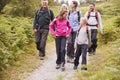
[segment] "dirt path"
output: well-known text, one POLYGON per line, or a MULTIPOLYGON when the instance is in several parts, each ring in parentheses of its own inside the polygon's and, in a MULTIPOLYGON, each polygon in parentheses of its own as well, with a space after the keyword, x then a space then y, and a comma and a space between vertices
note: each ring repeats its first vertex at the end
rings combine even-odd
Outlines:
MULTIPOLYGON (((73 64, 69 63, 66 63, 65 67, 65 71, 63 72, 62 73, 61 69, 56 70, 55 68, 56 64, 55 62, 56 60, 56 54, 53 54, 54 55, 50 55, 43 65, 41 66, 37 69, 31 73, 29 75, 25 80, 57 80, 61 79, 66 80, 71 80, 73 75, 75 71, 73 69, 73 64)), ((55 53, 55 47, 53 47, 54 43, 51 47, 51 45, 49 45, 50 52, 54 52, 55 53)))

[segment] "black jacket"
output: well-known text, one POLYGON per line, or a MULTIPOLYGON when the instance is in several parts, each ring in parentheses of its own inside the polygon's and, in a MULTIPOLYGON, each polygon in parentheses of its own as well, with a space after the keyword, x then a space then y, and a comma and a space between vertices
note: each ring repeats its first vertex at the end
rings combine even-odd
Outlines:
POLYGON ((50 20, 51 22, 54 18, 54 15, 52 11, 53 10, 48 9, 44 10, 42 8, 38 10, 37 11, 35 14, 34 20, 33 29, 49 29, 50 20))

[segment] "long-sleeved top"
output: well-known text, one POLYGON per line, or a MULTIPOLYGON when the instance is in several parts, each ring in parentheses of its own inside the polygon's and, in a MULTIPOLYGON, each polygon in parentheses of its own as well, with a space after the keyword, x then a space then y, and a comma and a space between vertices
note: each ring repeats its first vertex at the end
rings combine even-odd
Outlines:
POLYGON ((55 19, 51 22, 49 26, 50 30, 50 33, 51 31, 52 35, 57 36, 65 36, 70 35, 70 33, 72 29, 72 28, 68 20, 66 19, 59 20, 57 17, 56 19, 55 19), (55 26, 55 30, 54 28, 55 26))
MULTIPOLYGON (((97 23, 100 27, 100 31, 102 32, 103 26, 102 28, 102 23, 101 16, 99 12, 97 12, 98 18, 98 20, 96 20, 96 17, 92 17, 92 16, 96 16, 96 11, 92 11, 94 12, 90 12, 90 16, 88 20, 88 18, 89 12, 86 12, 85 17, 88 23, 88 25, 97 25, 97 23)), ((98 29, 98 27, 94 26, 90 26, 90 29, 98 29)))
MULTIPOLYGON (((81 18, 82 17, 81 11, 79 11, 79 15, 78 15, 78 11, 74 11, 74 12, 71 11, 70 14, 68 16, 69 18, 68 20, 69 20, 70 24, 71 24, 73 31, 77 31, 78 30, 78 26, 79 26, 80 21, 78 21, 78 18, 81 18), (80 17, 77 16, 80 16, 80 17)), ((80 19, 79 20, 80 20, 80 19)))
POLYGON ((42 7, 41 9, 37 10, 37 12, 35 14, 33 26, 33 29, 49 29, 50 20, 51 22, 54 18, 54 15, 51 9, 46 8, 44 11, 42 7))
POLYGON ((90 45, 91 43, 91 31, 89 27, 87 29, 87 26, 82 26, 78 32, 76 37, 74 46, 77 46, 77 44, 82 45, 82 44, 86 44, 90 45))

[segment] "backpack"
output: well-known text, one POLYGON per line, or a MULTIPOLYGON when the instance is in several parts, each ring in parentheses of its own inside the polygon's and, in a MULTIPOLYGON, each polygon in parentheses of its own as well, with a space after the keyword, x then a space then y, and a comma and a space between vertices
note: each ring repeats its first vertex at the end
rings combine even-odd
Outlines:
MULTIPOLYGON (((88 25, 86 25, 86 32, 89 37, 88 29, 88 25)), ((81 28, 77 31, 77 38, 79 34, 79 32, 81 28)))
MULTIPOLYGON (((81 16, 79 11, 77 11, 78 20, 80 23, 80 20, 81 16)), ((70 10, 68 14, 68 20, 70 15, 70 10)))
MULTIPOLYGON (((39 13, 40 13, 41 9, 39 9, 36 14, 37 16, 37 22, 40 16, 39 13)), ((48 13, 51 21, 51 12, 49 8, 48 11, 48 13)))
MULTIPOLYGON (((98 23, 98 13, 99 12, 95 11, 95 16, 91 16, 90 13, 92 12, 88 12, 87 20, 88 19, 91 17, 95 17, 98 23)), ((90 25, 93 26, 97 26, 98 28, 98 24, 96 25, 90 25)), ((88 23, 88 25, 89 25, 89 24, 88 23)))

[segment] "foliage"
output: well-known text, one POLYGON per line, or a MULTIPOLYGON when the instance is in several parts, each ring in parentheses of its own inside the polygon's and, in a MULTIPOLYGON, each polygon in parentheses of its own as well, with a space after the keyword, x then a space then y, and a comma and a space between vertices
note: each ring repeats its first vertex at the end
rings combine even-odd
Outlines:
POLYGON ((0 13, 1 11, 5 6, 7 4, 11 1, 9 0, 0 0, 0 13))
POLYGON ((20 16, 29 17, 27 16, 33 17, 35 12, 38 7, 39 9, 40 1, 38 0, 11 0, 11 2, 7 5, 6 6, 3 11, 4 12, 7 14, 10 14, 16 16, 20 16))
POLYGON ((0 45, 0 70, 2 70, 7 67, 13 64, 17 59, 20 54, 25 53, 25 46, 31 43, 32 41, 33 43, 33 34, 31 30, 32 30, 31 24, 31 20, 30 20, 26 18, 13 18, 9 16, 3 15, 1 15, 0 18, 0 43, 1 47, 0 45))

